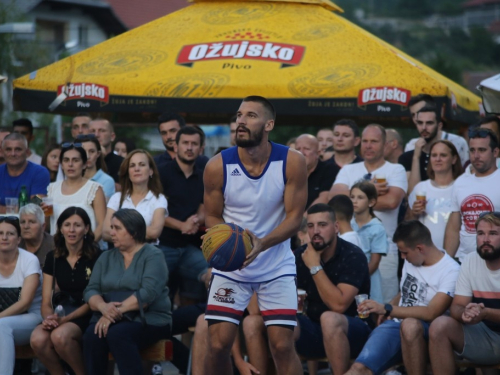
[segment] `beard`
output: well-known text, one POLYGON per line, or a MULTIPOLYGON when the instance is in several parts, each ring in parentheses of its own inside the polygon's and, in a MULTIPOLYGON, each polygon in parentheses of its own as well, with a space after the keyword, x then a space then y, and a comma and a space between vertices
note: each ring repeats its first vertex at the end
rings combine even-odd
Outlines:
POLYGON ((485 260, 490 261, 496 260, 500 258, 500 247, 496 248, 491 245, 487 244, 483 244, 483 245, 477 247, 477 252, 480 257, 485 260), (491 252, 485 252, 481 251, 485 248, 488 248, 492 250, 491 252))
POLYGON ((194 158, 191 160, 185 158, 179 154, 177 154, 177 159, 183 163, 183 164, 190 165, 194 164, 196 160, 196 158, 194 158))
POLYGON ((259 130, 253 134, 250 130, 243 126, 238 126, 236 130, 236 137, 235 141, 237 146, 243 148, 248 148, 255 147, 261 144, 263 138, 264 132, 264 126, 259 130), (238 138, 238 131, 241 129, 245 130, 249 135, 249 139, 242 139, 238 138))
POLYGON ((433 132, 428 135, 430 136, 424 137, 424 141, 425 140, 427 144, 428 143, 432 142, 436 137, 438 133, 439 129, 437 125, 433 132))
POLYGON ((318 236, 314 236, 311 240, 311 244, 315 251, 321 251, 325 249, 331 245, 333 241, 333 239, 327 242, 325 242, 323 238, 318 236), (320 237, 323 241, 324 242, 316 243, 314 241, 315 239, 319 239, 320 237))

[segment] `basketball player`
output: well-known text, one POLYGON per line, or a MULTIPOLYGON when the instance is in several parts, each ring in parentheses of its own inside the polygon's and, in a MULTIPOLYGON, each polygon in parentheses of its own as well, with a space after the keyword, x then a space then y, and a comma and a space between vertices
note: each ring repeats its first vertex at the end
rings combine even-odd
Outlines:
POLYGON ((269 141, 268 137, 275 124, 275 112, 271 103, 261 96, 249 96, 243 100, 237 113, 236 145, 213 157, 207 165, 204 173, 206 224, 208 228, 223 222, 234 223, 246 229, 252 240, 253 247, 240 270, 229 272, 213 271, 205 317, 209 325, 209 349, 206 359, 207 373, 215 375, 232 374, 230 358, 230 351, 244 311, 254 291, 258 294, 258 303, 267 328, 271 351, 279 374, 294 375, 302 374, 302 368, 294 347, 293 330, 296 323, 297 294, 295 281, 296 269, 293 253, 290 249, 290 237, 298 231, 307 199, 307 177, 305 160, 301 154, 284 146, 269 141))

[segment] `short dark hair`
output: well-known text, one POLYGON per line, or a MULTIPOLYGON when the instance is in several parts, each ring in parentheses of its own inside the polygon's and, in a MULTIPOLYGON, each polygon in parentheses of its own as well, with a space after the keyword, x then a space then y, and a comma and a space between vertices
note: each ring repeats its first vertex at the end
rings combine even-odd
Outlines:
POLYGON ((404 221, 398 225, 392 239, 394 243, 403 242, 407 246, 413 249, 419 244, 423 244, 429 246, 433 245, 431 234, 428 228, 418 220, 412 220, 410 221, 404 221))
POLYGON ((160 125, 165 122, 174 121, 174 120, 178 122, 181 129, 182 128, 186 126, 186 124, 185 119, 180 115, 176 113, 170 112, 164 112, 158 117, 158 121, 157 125, 159 130, 160 125))
POLYGON ((234 122, 237 122, 237 117, 238 116, 234 115, 230 118, 229 123, 230 124, 234 122))
POLYGON ((417 112, 417 116, 420 113, 434 113, 435 115, 436 121, 438 124, 442 121, 441 118, 439 111, 437 110, 435 106, 430 106, 426 104, 426 105, 417 112))
POLYGON ((474 127, 478 127, 477 128, 481 127, 481 125, 487 124, 493 122, 495 123, 497 128, 495 133, 498 134, 500 134, 500 118, 499 118, 496 116, 488 116, 486 117, 481 119, 474 127))
POLYGON ((408 106, 409 107, 410 107, 422 101, 423 101, 427 104, 425 105, 434 105, 432 106, 436 107, 435 101, 433 97, 431 95, 427 94, 417 94, 419 95, 412 96, 409 101, 408 106))
POLYGON ((92 120, 91 114, 87 112, 79 112, 72 118, 79 117, 87 117, 91 119, 92 120))
POLYGON ((330 219, 334 222, 336 221, 336 217, 335 212, 332 207, 326 204, 322 203, 318 203, 310 207, 307 211, 307 215, 313 214, 327 212, 329 215, 330 219))
POLYGON ((469 143, 471 139, 482 138, 490 137, 490 140, 489 145, 492 151, 496 148, 500 147, 499 146, 498 139, 495 133, 490 130, 491 129, 479 128, 475 128, 471 130, 470 130, 468 136, 469 134, 469 143))
POLYGON ((12 126, 13 128, 17 126, 27 127, 29 130, 31 135, 32 133, 33 135, 33 126, 32 121, 26 118, 20 118, 22 119, 17 119, 12 122, 12 126))
POLYGON ((134 209, 121 208, 111 216, 119 220, 127 231, 133 238, 136 242, 142 244, 146 242, 146 225, 145 221, 143 217, 139 212, 134 209))
POLYGON ((243 102, 256 102, 262 104, 265 109, 268 113, 272 120, 276 120, 276 112, 274 107, 272 103, 267 99, 261 96, 251 95, 253 96, 248 96, 243 99, 243 102))
POLYGON ((343 119, 336 121, 333 126, 333 130, 334 130, 336 126, 348 126, 353 132, 355 137, 359 137, 360 135, 359 127, 355 121, 351 119, 343 119))
POLYGON ((182 128, 177 132, 176 137, 176 144, 179 144, 180 139, 181 135, 185 134, 186 135, 193 135, 198 134, 200 137, 200 146, 203 146, 205 141, 205 135, 202 129, 198 127, 192 126, 186 126, 182 128))
POLYGON ((348 196, 342 194, 338 194, 329 200, 328 205, 333 208, 337 220, 350 222, 352 218, 354 213, 354 209, 353 204, 351 200, 348 196))

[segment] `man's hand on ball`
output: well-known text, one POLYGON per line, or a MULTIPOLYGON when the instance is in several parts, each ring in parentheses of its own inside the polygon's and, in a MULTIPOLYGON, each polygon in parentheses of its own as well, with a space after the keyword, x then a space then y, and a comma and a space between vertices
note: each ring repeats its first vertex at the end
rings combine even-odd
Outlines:
POLYGON ((252 250, 247 256, 245 260, 245 261, 240 269, 244 269, 246 267, 263 251, 262 242, 260 238, 259 238, 249 230, 245 228, 245 231, 250 237, 252 244, 252 250))

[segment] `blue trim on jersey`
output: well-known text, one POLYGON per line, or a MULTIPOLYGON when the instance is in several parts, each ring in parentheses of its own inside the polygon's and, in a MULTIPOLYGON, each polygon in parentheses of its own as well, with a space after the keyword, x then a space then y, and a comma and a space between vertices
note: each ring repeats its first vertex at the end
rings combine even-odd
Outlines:
POLYGON ((249 281, 249 282, 237 280, 229 277, 225 275, 219 273, 214 269, 215 270, 211 273, 214 275, 217 275, 221 277, 225 278, 234 282, 244 284, 251 284, 256 283, 260 284, 270 282, 279 279, 279 278, 289 276, 297 278, 296 277, 298 276, 295 274, 287 274, 281 275, 277 277, 268 280, 260 281, 249 281))
POLYGON ((225 191, 226 181, 226 164, 238 164, 242 168, 242 172, 250 179, 257 180, 264 176, 271 162, 276 161, 283 160, 283 180, 286 185, 286 166, 289 147, 279 144, 270 141, 272 148, 270 156, 266 165, 261 175, 255 177, 250 175, 246 169, 241 162, 238 153, 238 147, 236 146, 226 149, 221 152, 223 163, 224 176, 223 189, 221 190, 225 191))

